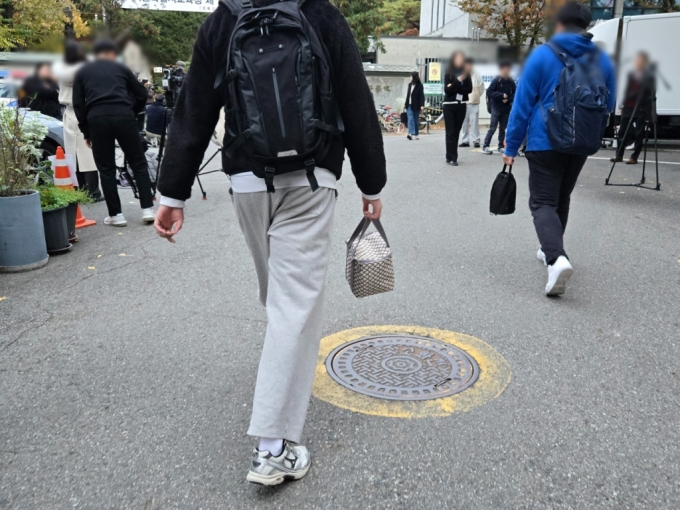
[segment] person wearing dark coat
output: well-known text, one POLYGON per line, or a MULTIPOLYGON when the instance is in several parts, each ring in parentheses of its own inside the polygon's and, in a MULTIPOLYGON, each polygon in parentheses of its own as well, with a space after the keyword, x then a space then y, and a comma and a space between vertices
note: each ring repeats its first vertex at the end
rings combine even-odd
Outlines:
POLYGON ((26 79, 21 90, 20 95, 19 106, 28 108, 33 111, 37 111, 45 115, 62 120, 62 113, 59 101, 59 88, 57 83, 52 76, 50 65, 45 63, 37 64, 35 74, 26 79))
POLYGON ((146 108, 146 129, 147 135, 153 135, 160 136, 163 134, 166 124, 165 114, 166 108, 164 104, 165 98, 163 94, 156 95, 153 103, 149 104, 146 108))
POLYGON ((419 117, 420 113, 424 108, 425 103, 424 88, 420 79, 418 72, 413 72, 411 81, 408 86, 405 106, 408 118, 408 131, 407 138, 411 141, 414 137, 417 141, 419 138, 419 117))
POLYGON ((516 83, 510 75, 512 65, 508 62, 502 62, 499 67, 500 74, 493 79, 486 92, 488 100, 491 104, 491 113, 490 128, 486 135, 483 146, 483 152, 490 155, 492 152, 489 148, 491 140, 497 129, 499 129, 498 146, 498 151, 502 153, 504 149, 505 132, 508 122, 516 90, 516 83))
POLYGON ((459 135, 466 116, 466 104, 473 87, 471 78, 465 69, 465 55, 458 50, 452 56, 448 70, 444 77, 444 93, 443 112, 445 121, 446 139, 446 163, 458 167, 458 145, 459 135))

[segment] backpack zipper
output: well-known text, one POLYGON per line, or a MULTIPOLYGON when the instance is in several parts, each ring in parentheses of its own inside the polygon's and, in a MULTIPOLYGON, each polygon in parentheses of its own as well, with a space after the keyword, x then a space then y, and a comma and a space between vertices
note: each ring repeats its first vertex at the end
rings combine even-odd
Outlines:
POLYGON ((286 134, 280 98, 280 94, 279 89, 277 77, 275 68, 272 68, 272 72, 274 88, 275 96, 277 107, 280 125, 282 137, 286 139, 286 134))

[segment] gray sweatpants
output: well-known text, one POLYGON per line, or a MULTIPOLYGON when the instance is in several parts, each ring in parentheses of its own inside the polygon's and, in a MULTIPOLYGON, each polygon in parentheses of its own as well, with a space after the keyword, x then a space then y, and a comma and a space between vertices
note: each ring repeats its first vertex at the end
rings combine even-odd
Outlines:
POLYGON ((259 297, 267 312, 267 328, 257 377, 249 435, 259 437, 288 439, 296 443, 300 440, 310 399, 322 331, 324 290, 329 259, 331 235, 336 197, 334 189, 320 188, 314 192, 307 186, 279 189, 271 195, 265 192, 247 193, 234 193, 233 199, 237 217, 254 260, 259 284, 259 297))
POLYGON ((466 113, 461 132, 461 143, 480 143, 479 117, 479 104, 473 104, 467 103, 466 113))

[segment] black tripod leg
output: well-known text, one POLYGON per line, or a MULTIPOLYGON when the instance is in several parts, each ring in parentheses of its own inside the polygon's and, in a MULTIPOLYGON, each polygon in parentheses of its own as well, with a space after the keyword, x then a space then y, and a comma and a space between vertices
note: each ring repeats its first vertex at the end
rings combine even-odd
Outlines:
POLYGON ((207 200, 207 195, 203 188, 201 181, 199 176, 197 174, 196 179, 199 185, 202 195, 202 200, 207 200))
POLYGON ((645 126, 645 138, 644 142, 643 163, 641 179, 639 183, 640 184, 644 184, 646 179, 645 180, 646 161, 647 155, 648 137, 648 133, 647 126, 645 126))
POLYGON ((657 129, 657 125, 655 121, 653 125, 654 129, 655 158, 656 174, 656 190, 660 190, 659 174, 658 159, 658 144, 657 129))

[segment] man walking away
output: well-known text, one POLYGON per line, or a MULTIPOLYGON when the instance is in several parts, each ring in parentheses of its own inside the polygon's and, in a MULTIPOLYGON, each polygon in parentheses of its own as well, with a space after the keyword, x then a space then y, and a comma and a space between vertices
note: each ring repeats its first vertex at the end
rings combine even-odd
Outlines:
POLYGON ((117 188, 116 175, 115 144, 117 140, 133 173, 139 194, 142 211, 142 219, 144 223, 154 223, 153 201, 147 163, 142 146, 136 116, 144 108, 148 91, 137 79, 131 70, 116 61, 116 47, 113 42, 104 40, 96 43, 94 47, 95 61, 84 65, 76 74, 73 93, 73 105, 79 125, 88 145, 92 148, 95 161, 101 177, 101 184, 108 209, 109 216, 104 219, 104 224, 122 227, 128 225, 122 210, 117 188))
MULTIPOLYGON (((325 280, 330 255, 332 226, 336 199, 336 181, 341 175, 345 150, 362 197, 364 216, 379 219, 382 207, 379 195, 386 181, 385 160, 381 131, 355 39, 342 13, 328 0, 307 0, 301 7, 304 22, 312 31, 309 41, 318 37, 326 48, 314 58, 327 61, 333 92, 324 99, 334 105, 344 121, 344 133, 330 136, 325 154, 317 153, 308 165, 283 152, 284 157, 297 162, 287 173, 279 173, 255 159, 255 147, 247 140, 223 152, 223 168, 231 177, 233 207, 255 264, 259 285, 259 297, 267 312, 267 326, 257 379, 248 435, 260 438, 246 480, 272 486, 289 479, 300 479, 310 470, 310 454, 300 442, 311 393, 322 331, 325 280)), ((234 84, 214 86, 216 77, 225 70, 225 58, 241 4, 239 0, 219 4, 199 29, 188 74, 178 97, 159 183, 160 205, 155 222, 158 233, 172 242, 182 225, 184 201, 190 198, 192 185, 224 105, 233 104, 241 95, 231 96, 234 84)), ((281 60, 298 58, 299 52, 294 52, 297 38, 289 44, 272 42, 287 32, 270 27, 299 18, 297 3, 255 0, 255 8, 269 6, 263 15, 271 29, 253 32, 251 50, 269 64, 262 68, 271 78, 260 82, 262 88, 270 87, 270 99, 283 98, 273 111, 256 112, 257 103, 243 106, 254 125, 265 115, 271 143, 282 142, 297 147, 303 140, 298 112, 300 101, 310 101, 312 88, 298 86, 304 81, 314 85, 305 66, 282 68, 281 60), (287 12, 275 17, 271 10, 287 12)), ((234 122, 247 114, 227 109, 227 141, 232 141, 234 122)), ((328 129, 327 125, 317 120, 316 129, 328 129)))
POLYGON ((505 133, 516 91, 516 85, 514 81, 510 76, 511 66, 510 62, 501 62, 499 69, 500 74, 493 79, 486 93, 491 102, 492 107, 490 125, 484 141, 483 152, 489 155, 493 153, 489 148, 492 138, 495 133, 497 128, 499 129, 498 146, 498 151, 503 152, 505 133))
POLYGON ((460 147, 469 147, 471 138, 475 148, 480 147, 479 114, 479 107, 482 95, 484 94, 485 86, 481 75, 474 70, 474 60, 468 57, 466 60, 466 70, 470 77, 472 82, 472 91, 469 95, 468 103, 466 109, 466 114, 461 131, 462 137, 460 147))
POLYGON ((634 140, 635 144, 633 153, 625 164, 637 164, 638 157, 642 150, 645 136, 645 128, 648 112, 651 107, 650 102, 653 91, 653 78, 649 72, 649 59, 647 53, 639 52, 635 59, 634 70, 629 74, 622 107, 622 115, 618 132, 616 157, 609 160, 613 162, 622 162, 625 149, 628 144, 634 140))
POLYGON ((598 50, 585 30, 591 21, 591 12, 581 3, 567 3, 556 14, 556 35, 546 44, 539 47, 531 54, 524 67, 508 125, 504 163, 512 165, 523 138, 527 136, 526 156, 529 164, 529 203, 540 245, 537 256, 548 268, 548 280, 545 291, 549 296, 562 294, 573 270, 563 246, 563 237, 569 214, 570 197, 588 155, 598 151, 609 113, 615 107, 615 78, 612 63, 605 53, 598 50), (572 94, 577 86, 589 92, 580 95, 572 94), (563 81, 562 77, 574 79, 568 82, 563 81))

